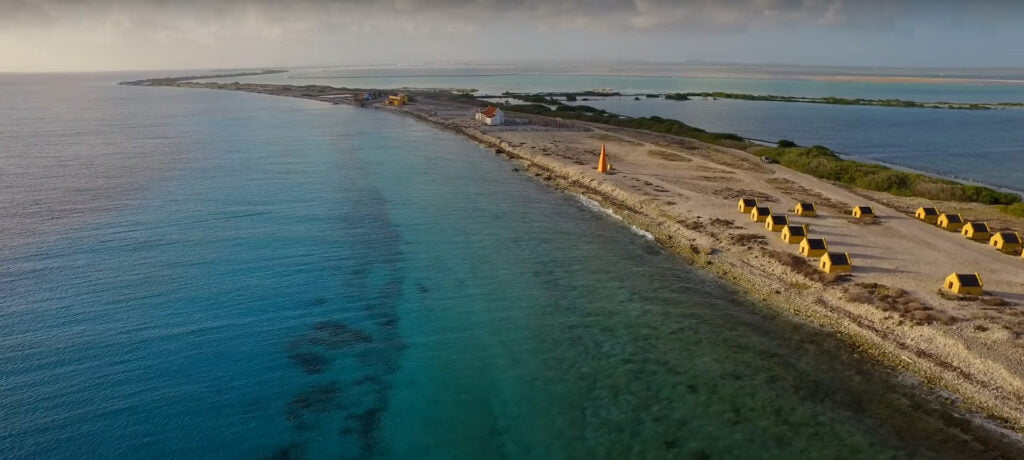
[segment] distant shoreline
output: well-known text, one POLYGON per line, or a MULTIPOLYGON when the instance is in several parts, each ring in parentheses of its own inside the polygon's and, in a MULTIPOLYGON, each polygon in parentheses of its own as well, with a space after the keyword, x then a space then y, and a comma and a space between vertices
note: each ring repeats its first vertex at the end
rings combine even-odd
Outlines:
POLYGON ((915 83, 938 84, 959 84, 982 85, 990 84, 1003 85, 1024 85, 1024 80, 1002 79, 969 78, 955 77, 918 77, 896 76, 860 76, 856 75, 846 76, 835 75, 831 76, 827 75, 809 75, 802 78, 810 80, 843 82, 866 83, 915 83))

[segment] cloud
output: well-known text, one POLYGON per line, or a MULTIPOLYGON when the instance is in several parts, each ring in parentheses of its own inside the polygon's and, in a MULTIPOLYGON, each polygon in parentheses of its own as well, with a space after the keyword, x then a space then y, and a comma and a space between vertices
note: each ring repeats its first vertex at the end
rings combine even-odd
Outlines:
POLYGON ((0 0, 0 61, 0 66, 18 67, 31 54, 33 63, 52 69, 72 61, 92 65, 175 66, 248 63, 252 65, 292 64, 304 59, 320 62, 405 60, 413 56, 428 56, 444 59, 469 58, 501 52, 504 56, 557 55, 599 55, 610 48, 625 49, 627 44, 652 48, 652 55, 686 58, 694 43, 702 44, 701 53, 743 56, 740 50, 714 48, 724 37, 743 37, 761 42, 799 30, 812 45, 821 48, 833 43, 828 37, 852 33, 878 39, 886 34, 921 35, 922 31, 981 32, 1024 16, 1024 4, 1006 0, 977 0, 970 2, 947 0, 387 0, 0 0), (663 48, 677 43, 692 45, 677 53, 663 48), (480 33, 491 34, 487 45, 470 38, 480 33), (580 49, 566 49, 568 42, 580 49))

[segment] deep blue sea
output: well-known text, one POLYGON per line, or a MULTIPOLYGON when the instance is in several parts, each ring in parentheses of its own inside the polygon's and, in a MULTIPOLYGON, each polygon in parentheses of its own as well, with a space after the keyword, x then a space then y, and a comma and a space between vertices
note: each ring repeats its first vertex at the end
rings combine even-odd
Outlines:
POLYGON ((0 76, 0 458, 319 458, 442 459, 693 458, 977 458, 988 450, 962 436, 945 413, 916 398, 888 373, 865 363, 831 335, 774 315, 585 203, 511 170, 513 165, 460 138, 387 113, 271 96, 216 91, 114 86, 129 74, 0 76))

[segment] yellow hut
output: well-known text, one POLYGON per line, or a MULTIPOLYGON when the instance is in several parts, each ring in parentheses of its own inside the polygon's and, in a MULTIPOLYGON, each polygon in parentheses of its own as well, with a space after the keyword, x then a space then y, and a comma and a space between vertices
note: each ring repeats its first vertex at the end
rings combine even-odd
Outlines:
POLYGON ((945 279, 944 288, 953 293, 963 295, 983 295, 983 283, 978 273, 968 274, 953 273, 945 279))
POLYGON ((873 209, 869 206, 855 206, 852 211, 852 217, 860 219, 861 218, 874 218, 875 216, 873 209))
POLYGON ((813 203, 805 203, 801 202, 796 204, 794 211, 795 215, 806 217, 812 217, 816 216, 816 209, 813 203))
POLYGON ((827 273, 849 273, 852 269, 852 263, 848 253, 842 252, 826 252, 821 258, 819 264, 819 269, 827 273))
POLYGON ((798 252, 801 255, 805 257, 822 257, 828 250, 827 241, 823 238, 813 238, 805 237, 800 244, 798 252))
POLYGON ((737 210, 741 213, 750 213, 757 204, 757 200, 753 198, 740 198, 738 204, 737 210))
POLYGON ((942 213, 937 220, 937 225, 949 231, 960 231, 962 228, 964 223, 962 217, 958 214, 952 214, 942 213))
POLYGON ((765 228, 770 231, 775 232, 781 232, 784 227, 788 225, 788 217, 784 215, 771 215, 766 218, 765 223, 765 228))
POLYGON ((405 105, 410 101, 407 95, 403 93, 400 93, 396 95, 389 95, 387 99, 387 105, 400 106, 405 105))
POLYGON ((936 224, 939 214, 938 210, 933 207, 919 207, 915 213, 915 217, 919 220, 933 224, 936 224))
POLYGON ((758 222, 763 222, 773 213, 770 207, 755 206, 750 212, 751 220, 758 222))
POLYGON ((963 226, 960 233, 966 238, 977 241, 985 241, 989 240, 991 236, 989 226, 984 222, 969 222, 963 226))
POLYGON ((788 244, 798 244, 804 241, 808 232, 806 225, 786 225, 781 232, 781 239, 788 244))
POLYGON ((1014 254, 1021 250, 1022 246, 1022 242, 1020 234, 1014 231, 1001 231, 1001 232, 994 233, 989 242, 990 245, 1003 252, 1010 254, 1014 254))

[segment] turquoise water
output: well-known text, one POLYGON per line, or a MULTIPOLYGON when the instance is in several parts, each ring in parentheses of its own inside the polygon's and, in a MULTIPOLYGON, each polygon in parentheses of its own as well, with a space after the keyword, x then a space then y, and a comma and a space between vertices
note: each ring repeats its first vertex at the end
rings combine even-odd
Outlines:
POLYGON ((511 165, 462 139, 386 113, 284 98, 227 92, 110 86, 111 75, 57 78, 0 77, 0 88, 19 109, 0 108, 7 129, 0 138, 5 187, 0 248, 0 458, 248 458, 278 455, 317 458, 824 458, 977 457, 989 449, 973 443, 951 425, 953 418, 914 397, 886 373, 864 364, 831 336, 774 316, 604 214, 511 170, 511 165))

